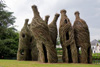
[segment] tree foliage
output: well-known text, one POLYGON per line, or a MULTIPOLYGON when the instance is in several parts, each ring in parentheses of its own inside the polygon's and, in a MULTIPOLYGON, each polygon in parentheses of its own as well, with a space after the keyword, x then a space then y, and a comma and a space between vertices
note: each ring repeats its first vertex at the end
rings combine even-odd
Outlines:
POLYGON ((100 43, 100 40, 97 41, 100 43))
POLYGON ((10 59, 11 58, 16 57, 18 44, 19 35, 14 27, 11 26, 15 23, 15 17, 13 16, 13 12, 10 12, 4 9, 7 7, 4 3, 4 2, 0 0, 0 58, 6 58, 10 59))

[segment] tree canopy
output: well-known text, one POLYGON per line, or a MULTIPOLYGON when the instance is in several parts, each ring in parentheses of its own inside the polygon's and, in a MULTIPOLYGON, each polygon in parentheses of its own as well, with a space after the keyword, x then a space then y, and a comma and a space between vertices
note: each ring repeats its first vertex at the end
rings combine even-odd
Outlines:
POLYGON ((0 58, 4 58, 9 59, 15 57, 16 57, 17 52, 18 44, 19 35, 16 29, 13 27, 12 26, 15 22, 15 17, 13 16, 13 12, 10 12, 4 8, 7 8, 6 4, 3 4, 5 3, 1 0, 0 1, 0 58))

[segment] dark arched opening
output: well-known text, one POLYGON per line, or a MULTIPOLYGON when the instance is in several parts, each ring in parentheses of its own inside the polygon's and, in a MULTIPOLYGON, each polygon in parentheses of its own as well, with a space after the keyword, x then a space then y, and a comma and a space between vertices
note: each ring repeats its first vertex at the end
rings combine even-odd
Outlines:
POLYGON ((30 39, 30 44, 32 41, 32 36, 30 39))
POLYGON ((24 55, 24 49, 21 49, 20 52, 21 55, 24 55))
POLYGON ((45 59, 45 63, 49 62, 48 61, 47 56, 47 51, 45 45, 42 43, 44 54, 45 59))
POLYGON ((66 32, 66 40, 69 40, 69 32, 66 32))
POLYGON ((67 45, 68 55, 68 59, 69 61, 67 62, 72 63, 72 57, 70 45, 68 47, 67 45))
POLYGON ((25 38, 25 34, 22 34, 22 37, 25 38))
POLYGON ((31 49, 29 49, 28 52, 28 56, 27 60, 32 60, 31 49))
POLYGON ((90 62, 90 55, 91 47, 89 47, 87 53, 88 53, 88 57, 87 58, 89 64, 90 62))
POLYGON ((80 63, 80 59, 82 58, 80 58, 82 53, 81 48, 82 47, 77 47, 77 51, 78 55, 77 53, 78 57, 78 63, 80 63))

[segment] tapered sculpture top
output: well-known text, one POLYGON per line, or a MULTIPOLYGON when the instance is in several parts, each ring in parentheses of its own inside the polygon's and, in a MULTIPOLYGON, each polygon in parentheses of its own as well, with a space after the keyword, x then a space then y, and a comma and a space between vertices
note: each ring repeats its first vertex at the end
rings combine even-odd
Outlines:
POLYGON ((56 13, 54 18, 52 22, 55 26, 58 19, 59 15, 60 14, 56 13))
MULTIPOLYGON (((38 34, 37 33, 33 33, 34 36, 35 36, 36 39, 39 38, 39 41, 41 38, 38 37, 44 37, 44 41, 46 38, 49 38, 44 35, 49 32, 47 32, 48 28, 47 25, 45 24, 45 21, 40 17, 40 15, 39 15, 39 11, 38 11, 37 6, 33 5, 32 8, 34 14, 34 16, 32 20, 30 28, 31 27, 31 30, 34 30, 35 32, 38 32, 38 34), (44 28, 44 31, 42 29, 44 28), (41 32, 41 34, 39 32, 41 32), (44 36, 45 36, 45 37, 44 36)), ((43 39, 42 40, 43 40, 43 39)))
POLYGON ((67 11, 64 9, 60 11, 60 13, 65 15, 67 11))
POLYGON ((33 36, 34 34, 34 38, 35 38, 37 43, 37 47, 39 51, 39 61, 49 63, 57 62, 57 55, 55 47, 54 49, 54 44, 53 43, 50 36, 49 29, 45 21, 40 17, 37 7, 34 5, 32 7, 34 14, 34 18, 32 20, 31 25, 31 29, 33 36))
POLYGON ((25 24, 23 25, 27 27, 29 19, 25 19, 25 24))
POLYGON ((80 15, 79 11, 77 11, 73 14, 75 14, 76 20, 80 19, 80 18, 79 14, 80 15))
POLYGON ((57 34, 57 27, 56 23, 58 19, 59 15, 60 14, 56 13, 52 22, 48 25, 51 37, 52 40, 55 48, 56 48, 56 44, 57 34))
POLYGON ((34 18, 39 17, 40 17, 38 10, 36 5, 33 5, 32 8, 34 14, 34 18))
POLYGON ((67 11, 63 9, 63 10, 60 11, 61 15, 60 26, 60 28, 66 27, 67 24, 67 28, 69 26, 71 26, 70 20, 69 19, 66 14, 67 11))
POLYGON ((28 36, 29 31, 28 27, 28 23, 29 19, 25 19, 25 22, 23 27, 21 31, 23 33, 27 34, 28 36))
POLYGON ((50 16, 48 15, 45 16, 45 21, 48 26, 48 21, 50 16))

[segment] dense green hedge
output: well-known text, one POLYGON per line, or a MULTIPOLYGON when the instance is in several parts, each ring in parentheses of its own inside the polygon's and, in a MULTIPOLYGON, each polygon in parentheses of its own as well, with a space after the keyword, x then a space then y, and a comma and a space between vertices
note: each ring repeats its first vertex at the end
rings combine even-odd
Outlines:
POLYGON ((57 55, 62 55, 62 48, 56 48, 57 52, 57 55))
MULTIPOLYGON (((95 60, 100 60, 100 53, 93 53, 92 55, 92 59, 95 60)), ((57 52, 57 55, 62 55, 63 53, 62 48, 56 48, 57 52)), ((81 53, 81 52, 82 51, 78 52, 81 53)))
POLYGON ((100 53, 93 53, 92 55, 92 59, 95 60, 100 60, 100 53))
POLYGON ((56 50, 62 50, 62 48, 56 48, 56 50))

